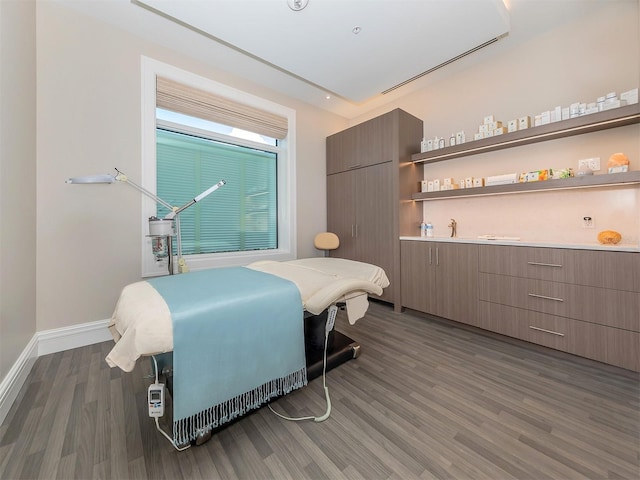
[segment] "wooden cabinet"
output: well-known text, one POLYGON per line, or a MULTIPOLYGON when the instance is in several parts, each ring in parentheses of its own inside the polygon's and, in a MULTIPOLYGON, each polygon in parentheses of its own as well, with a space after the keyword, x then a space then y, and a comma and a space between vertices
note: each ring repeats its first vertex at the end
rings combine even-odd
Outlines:
POLYGON ((640 253, 508 246, 484 246, 479 247, 479 314, 476 326, 571 353, 640 372, 640 253))
POLYGON ((478 299, 478 245, 427 241, 419 241, 403 240, 401 244, 401 264, 402 306, 468 324, 476 324, 478 299))
POLYGON ((423 121, 397 108, 386 114, 327 137, 327 229, 340 237, 340 247, 330 255, 374 264, 384 268, 391 284, 383 293, 382 299, 395 304, 396 310, 400 310, 400 235, 416 234, 422 218, 422 207, 411 201, 411 195, 423 174, 422 169, 411 161, 411 154, 418 149, 423 133, 423 121))

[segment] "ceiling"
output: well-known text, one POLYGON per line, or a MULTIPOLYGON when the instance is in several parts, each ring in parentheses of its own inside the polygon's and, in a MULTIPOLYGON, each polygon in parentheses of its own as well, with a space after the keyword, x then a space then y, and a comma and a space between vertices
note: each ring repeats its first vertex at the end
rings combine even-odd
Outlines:
POLYGON ((394 88, 467 52, 507 34, 509 30, 509 14, 502 0, 287 0, 195 0, 189 1, 137 0, 138 4, 239 51, 310 84, 353 103, 361 103, 394 88))
POLYGON ((308 5, 300 11, 293 11, 285 0, 51 0, 64 6, 230 74, 347 118, 355 118, 415 91, 426 88, 521 43, 606 6, 611 0, 470 0, 308 0, 308 5), (416 76, 507 31, 506 36, 488 46, 386 93, 382 92, 416 76), (355 26, 362 27, 358 35, 351 33, 355 26))

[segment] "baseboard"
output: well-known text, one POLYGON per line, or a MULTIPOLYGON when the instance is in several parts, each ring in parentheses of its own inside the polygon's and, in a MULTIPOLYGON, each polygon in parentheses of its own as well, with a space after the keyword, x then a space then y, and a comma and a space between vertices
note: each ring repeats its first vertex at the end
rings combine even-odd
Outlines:
POLYGON ((66 327, 37 332, 25 348, 12 367, 0 384, 0 424, 3 422, 26 380, 28 375, 36 360, 40 356, 108 341, 113 339, 108 329, 109 320, 102 320, 66 327))
POLYGON ((0 384, 0 425, 3 422, 26 380, 37 358, 38 346, 37 333, 30 341, 0 384))
POLYGON ((102 320, 72 326, 38 332, 38 356, 40 356, 85 346, 106 341, 113 339, 108 329, 109 320, 102 320))

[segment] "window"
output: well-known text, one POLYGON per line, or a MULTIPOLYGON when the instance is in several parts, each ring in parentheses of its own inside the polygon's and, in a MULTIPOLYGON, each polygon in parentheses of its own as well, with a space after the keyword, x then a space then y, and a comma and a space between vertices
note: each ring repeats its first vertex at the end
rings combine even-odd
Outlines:
MULTIPOLYGON (((172 205, 183 205, 221 180, 227 181, 225 187, 185 210, 180 216, 182 252, 185 255, 277 249, 277 153, 177 132, 159 127, 157 131, 157 195, 172 205)), ((159 204, 157 217, 163 218, 170 210, 159 204)), ((173 251, 178 252, 175 242, 173 251)))
MULTIPOLYGON (((259 260, 287 260, 295 258, 295 170, 294 165, 295 113, 287 108, 147 58, 143 58, 143 186, 171 205, 181 206, 224 178, 226 185, 180 214, 182 252, 190 269, 195 270, 217 266, 242 265, 259 260), (220 111, 211 113, 207 102, 217 102, 214 106, 221 105, 220 111)), ((167 272, 166 263, 156 261, 152 253, 148 234, 148 217, 153 216, 163 217, 168 212, 167 208, 148 199, 143 199, 142 230, 142 262, 143 276, 161 275, 167 272)))

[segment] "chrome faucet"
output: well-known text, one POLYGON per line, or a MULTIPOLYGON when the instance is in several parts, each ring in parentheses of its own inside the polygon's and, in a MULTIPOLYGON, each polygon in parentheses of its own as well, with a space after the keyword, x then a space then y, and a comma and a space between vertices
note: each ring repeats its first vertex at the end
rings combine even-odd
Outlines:
POLYGON ((451 223, 447 226, 451 228, 451 236, 452 238, 457 236, 457 224, 456 220, 452 218, 451 221, 451 223))

